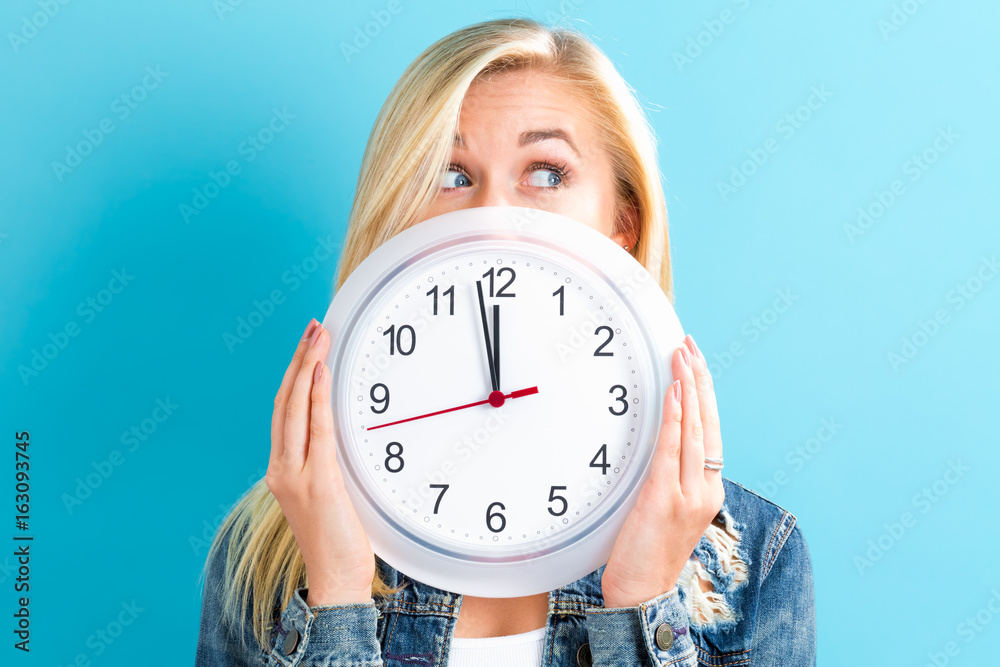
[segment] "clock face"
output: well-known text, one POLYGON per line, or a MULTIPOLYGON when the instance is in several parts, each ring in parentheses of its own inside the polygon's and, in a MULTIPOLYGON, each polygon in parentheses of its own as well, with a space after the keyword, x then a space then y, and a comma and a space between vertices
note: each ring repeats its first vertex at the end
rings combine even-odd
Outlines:
MULTIPOLYGON (((462 227, 462 234, 434 241, 435 232, 456 228, 435 223, 462 211, 423 222, 403 234, 420 229, 428 242, 401 250, 364 289, 355 288, 351 316, 344 316, 331 351, 340 461, 376 553, 395 552, 399 570, 458 593, 480 590, 447 576, 450 566, 481 568, 480 579, 562 554, 580 550, 611 516, 622 514, 645 476, 661 413, 663 381, 656 341, 619 285, 587 256, 567 250, 566 238, 497 233, 496 221, 462 227), (407 562, 418 551, 420 564, 407 562)), ((585 557, 576 561, 584 569, 565 584, 601 565, 585 557)), ((523 595, 509 587, 493 595, 523 595)), ((581 224, 569 221, 576 229, 601 236, 581 224)))

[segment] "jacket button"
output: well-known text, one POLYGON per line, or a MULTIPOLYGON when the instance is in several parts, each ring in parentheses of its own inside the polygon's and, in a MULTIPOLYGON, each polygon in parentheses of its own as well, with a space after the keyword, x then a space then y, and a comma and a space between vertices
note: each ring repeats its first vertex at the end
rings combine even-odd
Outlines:
POLYGON ((578 649, 577 656, 577 662, 580 667, 592 667, 592 655, 589 647, 589 643, 585 643, 578 649))
POLYGON ((285 637, 282 647, 283 652, 287 655, 291 655, 295 650, 298 645, 299 639, 299 632, 294 628, 292 628, 285 637))
POLYGON ((670 625, 666 623, 661 623, 657 628, 655 634, 655 640, 657 645, 660 649, 665 651, 670 649, 674 641, 673 631, 670 625))

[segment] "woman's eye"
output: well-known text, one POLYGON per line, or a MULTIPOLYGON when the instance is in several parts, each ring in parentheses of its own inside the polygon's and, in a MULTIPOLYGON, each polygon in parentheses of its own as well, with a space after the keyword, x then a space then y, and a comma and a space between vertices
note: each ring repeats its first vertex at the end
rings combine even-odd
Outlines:
POLYGON ((466 187, 470 185, 470 182, 466 175, 461 172, 454 170, 447 170, 442 178, 442 188, 449 189, 459 187, 466 187))
POLYGON ((562 182, 561 176, 552 169, 535 169, 529 176, 528 184, 537 187, 559 187, 562 182))

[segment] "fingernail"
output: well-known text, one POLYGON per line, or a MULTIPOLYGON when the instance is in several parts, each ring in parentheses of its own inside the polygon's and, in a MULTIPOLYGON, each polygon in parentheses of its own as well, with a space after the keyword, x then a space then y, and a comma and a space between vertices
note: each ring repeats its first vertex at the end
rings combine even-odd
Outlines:
POLYGON ((314 375, 314 381, 319 382, 322 375, 324 365, 322 361, 318 361, 315 368, 314 375))
POLYGON ((321 325, 317 324, 317 325, 314 329, 310 338, 309 345, 311 347, 315 345, 323 329, 321 325))
POLYGON ((685 366, 689 368, 691 367, 691 363, 689 355, 686 344, 681 346, 681 353, 682 361, 685 366))
POLYGON ((317 322, 313 317, 308 324, 302 337, 300 341, 304 341, 309 338, 314 326, 317 322))
POLYGON ((694 354, 702 360, 705 361, 705 358, 697 345, 692 336, 691 340, 691 344, 693 349, 694 354))
POLYGON ((671 392, 672 390, 673 400, 678 403, 680 402, 680 398, 681 386, 679 380, 675 380, 672 385, 671 392))
POLYGON ((697 349, 696 345, 692 336, 688 335, 684 340, 685 345, 689 352, 692 357, 699 357, 700 355, 697 349))

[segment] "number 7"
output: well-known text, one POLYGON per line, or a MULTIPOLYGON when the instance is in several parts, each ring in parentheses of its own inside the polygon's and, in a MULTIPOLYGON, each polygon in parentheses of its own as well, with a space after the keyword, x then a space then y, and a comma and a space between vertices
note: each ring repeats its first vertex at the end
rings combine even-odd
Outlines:
POLYGON ((440 488, 441 490, 436 500, 433 511, 433 514, 437 514, 440 502, 443 497, 444 493, 448 490, 449 486, 448 484, 429 484, 430 488, 440 488))

